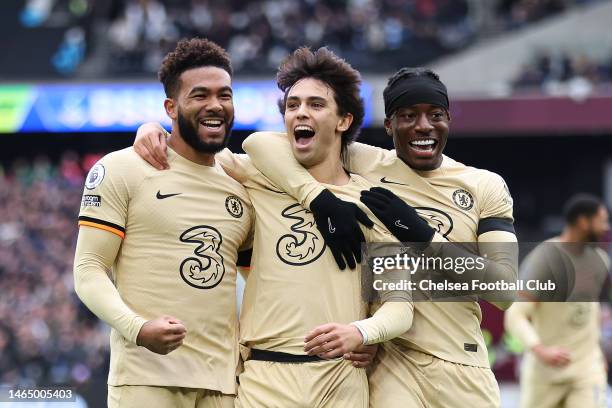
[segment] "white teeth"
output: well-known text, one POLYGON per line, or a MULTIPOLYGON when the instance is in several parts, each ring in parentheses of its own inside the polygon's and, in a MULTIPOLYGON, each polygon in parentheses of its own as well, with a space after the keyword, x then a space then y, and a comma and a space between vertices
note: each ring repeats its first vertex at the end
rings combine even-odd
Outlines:
POLYGON ((200 123, 203 123, 205 125, 215 126, 219 126, 223 123, 222 122, 221 120, 216 120, 208 119, 210 120, 205 120, 200 123))
POLYGON ((312 127, 304 125, 300 125, 295 128, 295 131, 314 131, 314 129, 312 127))
POLYGON ((423 146, 431 146, 436 142, 432 139, 425 139, 423 140, 417 140, 409 143, 412 145, 423 146))

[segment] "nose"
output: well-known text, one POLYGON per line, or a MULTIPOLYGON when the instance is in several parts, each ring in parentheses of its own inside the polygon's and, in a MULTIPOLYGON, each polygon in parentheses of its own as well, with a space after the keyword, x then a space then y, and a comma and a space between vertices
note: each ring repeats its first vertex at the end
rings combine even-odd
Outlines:
POLYGON ((218 113, 222 111, 224 109, 223 108, 218 98, 214 96, 210 98, 209 102, 206 106, 206 110, 218 113))
POLYGON ((298 119, 308 118, 308 111, 307 107, 305 103, 300 103, 296 113, 298 119))
POLYGON ((416 122, 415 126, 415 130, 418 132, 428 133, 432 131, 433 127, 430 122, 428 117, 427 114, 423 113, 418 116, 416 122))

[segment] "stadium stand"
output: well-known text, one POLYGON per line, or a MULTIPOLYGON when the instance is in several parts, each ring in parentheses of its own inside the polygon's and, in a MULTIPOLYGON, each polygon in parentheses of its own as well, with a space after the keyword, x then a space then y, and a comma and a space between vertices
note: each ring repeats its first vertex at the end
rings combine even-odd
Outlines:
POLYGON ((80 302, 74 293, 72 279, 72 264, 77 228, 75 224, 84 176, 84 166, 91 166, 98 158, 94 155, 81 158, 73 152, 66 152, 59 163, 53 164, 46 156, 39 156, 30 163, 18 159, 0 175, 0 211, 2 218, 0 225, 0 290, 2 297, 0 304, 0 384, 19 384, 23 386, 32 386, 40 384, 68 384, 76 387, 91 381, 92 377, 105 377, 108 363, 108 330, 80 302))
POLYGON ((485 38, 459 53, 443 57, 432 63, 432 68, 444 78, 450 91, 455 95, 487 95, 495 97, 509 97, 512 93, 512 83, 519 75, 524 65, 529 64, 536 54, 556 54, 585 55, 591 60, 604 61, 610 57, 610 38, 609 22, 612 17, 612 2, 594 2, 594 3, 572 8, 535 23, 526 25, 520 29, 508 31, 502 35, 485 38))
POLYGON ((600 61, 591 58, 587 55, 574 53, 545 51, 536 53, 530 61, 523 66, 513 83, 515 89, 538 87, 543 87, 544 90, 548 89, 557 84, 574 84, 574 86, 587 85, 594 86, 612 81, 612 55, 600 61))
MULTIPOLYGON (((492 35, 527 25, 592 0, 571 1, 549 0, 532 1, 518 0, 491 1, 467 0, 348 0, 340 1, 284 0, 280 1, 156 0, 137 1, 97 0, 58 1, 54 0, 28 0, 20 7, 16 1, 5 15, 7 32, 18 32, 27 43, 46 43, 46 51, 37 56, 14 51, 31 61, 38 59, 37 69, 43 74, 61 77, 91 77, 126 76, 155 72, 162 58, 176 40, 183 37, 200 36, 210 38, 228 49, 238 73, 261 74, 273 69, 288 52, 304 43, 313 46, 327 45, 352 62, 357 69, 373 72, 389 72, 402 65, 420 65, 462 49, 492 35)), ((33 69, 18 69, 9 62, 2 70, 13 76, 36 75, 33 69)))

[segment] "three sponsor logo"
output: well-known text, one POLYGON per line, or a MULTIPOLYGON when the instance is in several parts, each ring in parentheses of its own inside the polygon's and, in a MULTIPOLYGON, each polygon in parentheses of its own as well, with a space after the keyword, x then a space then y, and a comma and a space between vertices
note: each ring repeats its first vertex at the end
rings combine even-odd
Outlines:
POLYGON ((221 245, 223 240, 221 234, 216 228, 206 225, 200 225, 188 229, 182 233, 179 239, 182 242, 197 245, 193 252, 195 256, 184 259, 180 264, 179 271, 181 278, 189 285, 198 289, 211 289, 218 285, 222 280, 225 273, 224 260, 220 252, 221 245))
MULTIPOLYGON (((312 213, 296 203, 287 207, 282 211, 281 216, 293 222, 290 228, 290 232, 281 236, 278 240, 276 246, 277 255, 282 262, 289 265, 297 266, 310 264, 319 258, 325 250, 326 246, 323 240, 320 237, 312 213)), ((335 233, 335 227, 329 222, 328 227, 331 234, 335 233)))

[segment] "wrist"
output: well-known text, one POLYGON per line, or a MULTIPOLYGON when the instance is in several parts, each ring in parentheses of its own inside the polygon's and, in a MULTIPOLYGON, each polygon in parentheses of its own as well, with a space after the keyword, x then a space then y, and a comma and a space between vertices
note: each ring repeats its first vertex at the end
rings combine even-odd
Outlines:
POLYGON ((358 321, 357 321, 350 323, 350 326, 356 327, 357 331, 361 337, 361 344, 365 345, 367 342, 368 338, 367 333, 364 328, 360 325, 358 321))
POLYGON ((146 333, 145 334, 147 323, 150 322, 142 318, 139 318, 137 323, 136 323, 138 330, 136 331, 136 335, 133 340, 134 343, 138 346, 144 346, 146 333))

